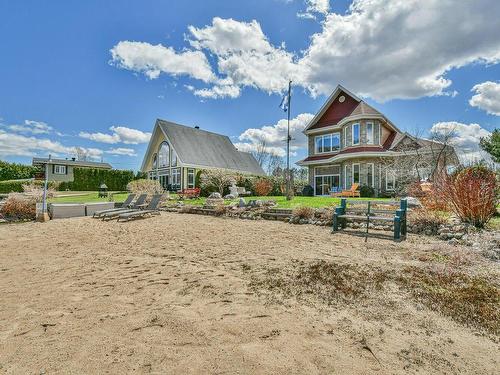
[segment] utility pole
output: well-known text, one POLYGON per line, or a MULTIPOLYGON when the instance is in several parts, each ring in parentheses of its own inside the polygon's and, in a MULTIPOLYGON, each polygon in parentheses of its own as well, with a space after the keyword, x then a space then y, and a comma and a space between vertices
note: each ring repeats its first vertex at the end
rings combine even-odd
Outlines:
POLYGON ((291 101, 291 86, 292 82, 290 79, 289 83, 288 92, 288 106, 287 115, 288 113, 287 132, 287 154, 286 177, 286 198, 287 200, 291 200, 292 198, 290 182, 290 139, 291 141, 290 132, 290 123, 291 101))

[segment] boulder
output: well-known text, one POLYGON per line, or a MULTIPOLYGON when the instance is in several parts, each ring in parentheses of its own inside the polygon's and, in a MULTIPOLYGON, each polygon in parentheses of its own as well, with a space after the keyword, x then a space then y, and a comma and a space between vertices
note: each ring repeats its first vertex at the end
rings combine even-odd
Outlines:
POLYGON ((416 198, 414 197, 407 197, 405 198, 407 202, 408 208, 421 208, 422 206, 421 202, 416 198))
POLYGON ((246 202, 244 198, 240 198, 238 204, 237 203, 238 207, 242 208, 246 207, 246 202))
POLYGON ((232 194, 226 194, 228 195, 224 196, 224 199, 228 199, 229 200, 235 199, 235 196, 232 194))
POLYGON ((208 198, 215 199, 221 199, 222 197, 220 193, 218 192, 212 192, 209 196, 208 198))

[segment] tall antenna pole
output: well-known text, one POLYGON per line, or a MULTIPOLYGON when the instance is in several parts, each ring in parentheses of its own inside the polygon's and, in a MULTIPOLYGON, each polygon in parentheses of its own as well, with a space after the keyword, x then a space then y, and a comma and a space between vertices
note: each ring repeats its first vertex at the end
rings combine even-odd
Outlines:
POLYGON ((287 132, 287 156, 286 179, 286 197, 287 201, 292 199, 291 195, 290 176, 290 123, 291 101, 291 86, 292 82, 290 79, 289 83, 288 92, 288 108, 287 115, 288 113, 287 132))

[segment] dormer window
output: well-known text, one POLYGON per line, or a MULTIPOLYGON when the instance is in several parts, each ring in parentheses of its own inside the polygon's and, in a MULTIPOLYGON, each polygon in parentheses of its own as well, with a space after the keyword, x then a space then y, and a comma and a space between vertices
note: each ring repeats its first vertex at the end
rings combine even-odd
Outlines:
POLYGON ((315 138, 315 153, 325 153, 332 152, 336 151, 340 149, 340 133, 331 133, 333 134, 328 134, 317 136, 315 138))
POLYGON ((352 145, 358 145, 360 142, 360 124, 358 123, 356 123, 352 125, 352 145))

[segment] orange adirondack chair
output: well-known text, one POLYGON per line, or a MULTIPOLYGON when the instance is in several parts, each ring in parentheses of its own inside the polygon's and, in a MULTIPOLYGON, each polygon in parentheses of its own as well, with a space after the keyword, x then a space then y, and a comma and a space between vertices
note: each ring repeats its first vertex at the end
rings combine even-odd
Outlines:
POLYGON ((359 185, 358 183, 354 183, 351 187, 350 189, 339 192, 334 193, 330 193, 330 196, 333 197, 360 197, 360 192, 358 191, 359 185))
POLYGON ((360 191, 358 190, 359 186, 359 184, 358 183, 354 183, 349 190, 345 190, 340 193, 341 195, 339 196, 344 197, 360 197, 360 191))

